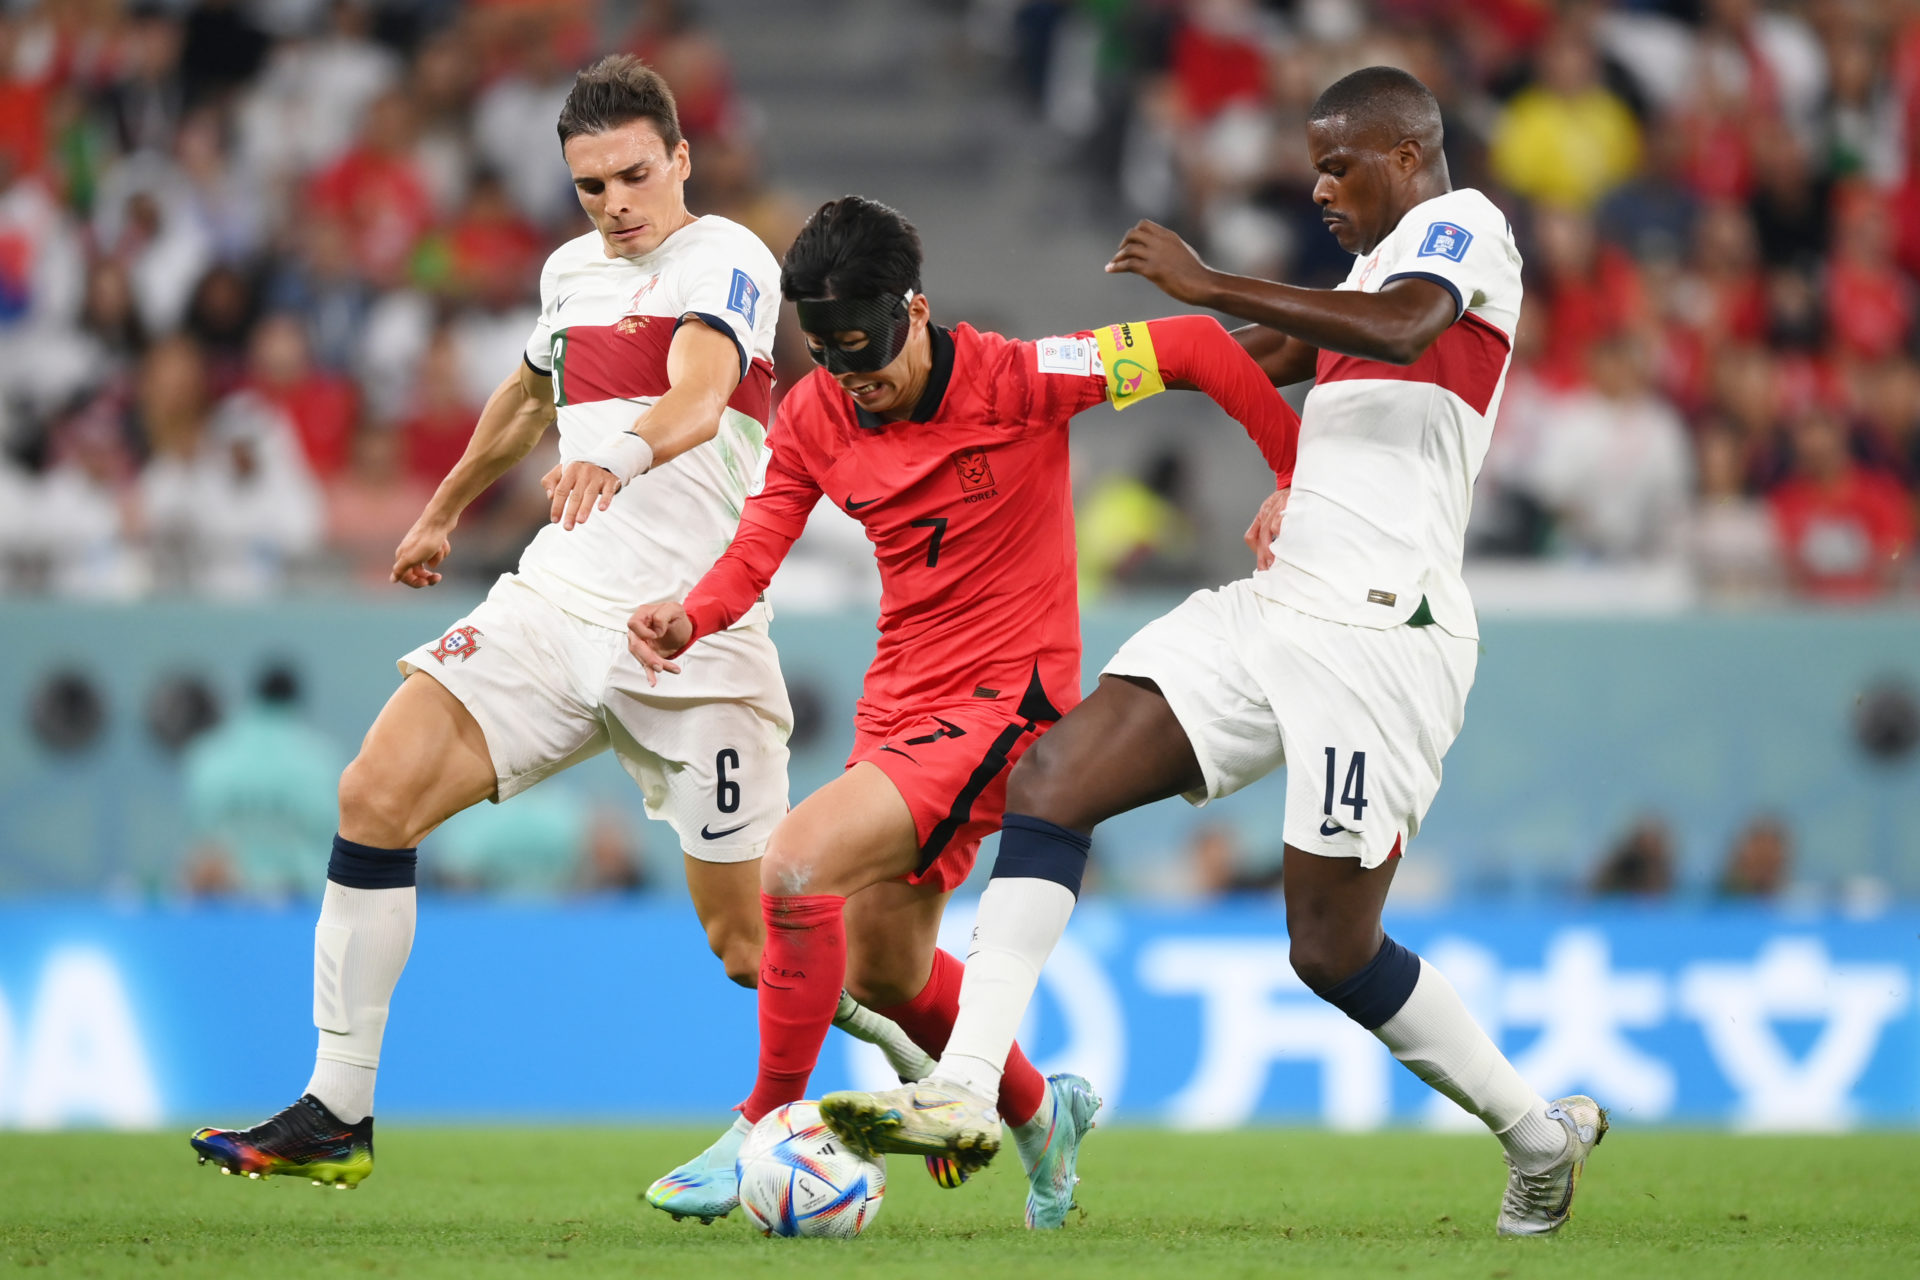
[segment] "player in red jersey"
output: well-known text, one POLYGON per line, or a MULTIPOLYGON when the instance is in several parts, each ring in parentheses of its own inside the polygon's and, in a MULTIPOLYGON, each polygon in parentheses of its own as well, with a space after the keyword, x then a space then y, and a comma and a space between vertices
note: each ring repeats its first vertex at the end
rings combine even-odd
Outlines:
MULTIPOLYGON (((1102 399, 1122 408, 1169 386, 1203 389, 1249 430, 1283 484, 1290 475, 1298 421, 1251 358, 1210 317, 1176 317, 1031 342, 931 322, 916 231, 895 211, 855 196, 824 204, 798 236, 783 265, 781 289, 795 304, 817 369, 788 393, 771 436, 766 486, 747 503, 736 540, 684 601, 639 608, 629 624, 631 651, 652 670, 675 672, 674 655, 726 625, 759 597, 822 495, 863 523, 882 570, 881 637, 856 710, 857 739, 846 772, 794 809, 775 830, 761 867, 767 935, 759 984, 761 1044, 758 1080, 732 1131, 687 1171, 707 1178, 761 1116, 803 1096, 842 985, 937 1055, 953 1023, 962 964, 935 947, 944 902, 971 870, 980 839, 1000 826, 1009 767, 1080 698, 1080 641, 1066 423, 1102 399)), ((1009 1057, 999 1101, 1029 1176, 1028 1225, 1057 1228, 1071 1206, 1077 1148, 1100 1104, 1084 1080, 1066 1075, 1043 1081, 1016 1046, 1009 1057)))

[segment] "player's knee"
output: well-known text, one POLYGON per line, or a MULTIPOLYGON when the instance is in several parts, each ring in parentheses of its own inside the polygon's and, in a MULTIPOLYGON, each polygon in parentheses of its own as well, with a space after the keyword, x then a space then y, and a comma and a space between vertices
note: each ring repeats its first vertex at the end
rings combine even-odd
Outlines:
POLYGON ((391 772, 369 762, 363 754, 356 757, 342 773, 338 789, 339 823, 342 834, 359 843, 382 848, 410 848, 417 844, 421 834, 413 829, 412 803, 391 772))
POLYGON ((1071 811, 1070 779, 1057 762, 1058 753, 1049 737, 1042 737, 1015 765, 1008 782, 1007 811, 1039 818, 1052 823, 1076 829, 1092 825, 1083 822, 1081 814, 1071 811))
POLYGON ((1370 929, 1362 933, 1341 928, 1331 922, 1318 923, 1298 922, 1289 916, 1290 960, 1294 972, 1309 989, 1318 993, 1332 989, 1365 967, 1379 947, 1380 939, 1376 931, 1370 929))
POLYGON ((821 891, 815 885, 815 859, 803 842, 783 841, 776 836, 761 859, 761 887, 763 892, 773 897, 794 897, 821 891))

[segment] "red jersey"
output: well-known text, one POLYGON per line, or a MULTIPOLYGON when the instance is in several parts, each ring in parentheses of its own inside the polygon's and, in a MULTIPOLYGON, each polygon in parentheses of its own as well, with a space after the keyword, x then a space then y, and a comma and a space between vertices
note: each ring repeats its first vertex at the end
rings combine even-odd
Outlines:
MULTIPOLYGON (((882 582, 879 644, 864 685, 863 714, 965 701, 1041 699, 1020 717, 1053 721, 1080 700, 1080 646, 1067 424, 1074 415, 1108 397, 1109 382, 1089 333, 1034 342, 1013 340, 965 326, 931 330, 933 364, 927 387, 908 420, 889 422, 861 410, 830 376, 815 369, 786 396, 768 440, 770 455, 765 485, 745 506, 739 534, 685 601, 696 638, 728 626, 761 593, 822 495, 859 520, 874 545, 882 582)), ((1160 374, 1203 388, 1247 426, 1276 470, 1290 474, 1298 421, 1253 362, 1211 318, 1181 317, 1151 323, 1160 374)))

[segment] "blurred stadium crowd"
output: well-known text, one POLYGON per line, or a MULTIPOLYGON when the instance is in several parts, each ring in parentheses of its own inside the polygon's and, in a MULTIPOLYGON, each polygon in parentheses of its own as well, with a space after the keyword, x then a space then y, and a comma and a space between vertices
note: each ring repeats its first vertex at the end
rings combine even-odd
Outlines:
MULTIPOLYGON (((13 6, 0 20, 0 468, 0 587, 110 597, 186 591, 244 598, 293 582, 384 579, 394 545, 463 448, 485 396, 516 367, 537 311, 538 269, 551 247, 585 229, 553 132, 573 71, 608 45, 607 14, 578 0, 119 4, 113 0, 49 0, 13 6)), ((667 1, 624 7, 612 44, 641 54, 672 78, 686 131, 700 151, 695 207, 743 221, 781 249, 798 219, 760 186, 727 62, 717 43, 667 1)), ((464 520, 459 570, 478 580, 510 567, 544 512, 535 464, 519 469, 464 520)))
MULTIPOLYGON (((1416 70, 1444 102, 1454 183, 1483 187, 1510 212, 1527 258, 1529 304, 1472 528, 1474 555, 1682 567, 1711 597, 1855 600, 1920 590, 1911 566, 1920 465, 1920 4, 1912 0, 1644 0, 1610 5, 1481 0, 974 0, 968 22, 1049 124, 1073 143, 1102 217, 1155 216, 1186 232, 1218 266, 1302 283, 1334 284, 1349 264, 1315 219, 1301 124, 1318 87, 1352 67, 1389 60, 1416 70)), ((765 181, 725 49, 726 5, 693 14, 674 0, 605 7, 583 0, 123 3, 114 0, 15 0, 0 28, 0 589, 121 598, 184 590, 243 597, 289 585, 384 579, 392 547, 462 447, 480 402, 519 359, 544 253, 582 227, 551 127, 574 68, 609 46, 640 52, 674 83, 697 155, 692 206, 742 220, 781 252, 800 212, 765 181)), ((1163 586, 1215 575, 1184 549, 1178 455, 1082 495, 1090 557, 1100 578, 1163 586)), ((534 464, 503 483, 465 520, 456 571, 481 579, 509 566, 543 511, 534 464)), ((782 378, 805 371, 787 350, 782 378)))
POLYGON ((1478 488, 1472 554, 1686 565, 1708 597, 1802 596, 1850 601, 1917 589, 1911 559, 1920 476, 1920 346, 1920 6, 1909 0, 1628 0, 1615 4, 1490 0, 1199 0, 1159 3, 1037 1, 997 5, 1029 97, 1058 129, 1085 142, 1089 176, 1104 192, 1181 229, 1221 268, 1307 284, 1335 285, 1351 264, 1317 222, 1302 126, 1319 87, 1350 69, 1383 61, 1413 69, 1442 100, 1453 183, 1485 189, 1511 216, 1527 261, 1527 304, 1493 448, 1478 488))

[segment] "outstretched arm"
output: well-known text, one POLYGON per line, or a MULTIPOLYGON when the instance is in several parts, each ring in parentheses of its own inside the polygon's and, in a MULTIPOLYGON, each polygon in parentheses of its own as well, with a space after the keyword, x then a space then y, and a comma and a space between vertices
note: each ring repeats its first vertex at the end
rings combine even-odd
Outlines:
POLYGON ((1459 317, 1455 296, 1446 288, 1428 279, 1409 278, 1393 281, 1377 292, 1310 289, 1219 272, 1209 268, 1181 238, 1160 225, 1144 220, 1128 233, 1106 271, 1139 274, 1179 301, 1220 311, 1262 325, 1313 347, 1396 365, 1412 364, 1459 317))
POLYGON ((531 450, 556 416, 551 380, 523 362, 515 374, 509 375, 488 398, 462 457, 440 484, 422 514, 398 546, 390 580, 416 589, 433 585, 442 579, 437 567, 450 552, 450 535, 465 508, 531 450))
POLYGON ((1105 326, 1095 332, 1112 402, 1120 409, 1166 386, 1191 387, 1206 394, 1245 427, 1275 475, 1279 488, 1290 486, 1298 442, 1299 418, 1277 393, 1267 374, 1213 318, 1202 316, 1179 316, 1138 323, 1105 326))
POLYGON ((679 672, 672 660, 699 638, 730 627, 758 600, 804 527, 821 492, 810 474, 789 456, 789 447, 776 435, 763 488, 747 501, 733 542, 693 588, 683 603, 661 602, 640 606, 629 620, 629 650, 648 670, 650 684, 659 671, 679 672))

